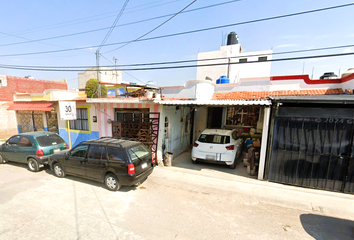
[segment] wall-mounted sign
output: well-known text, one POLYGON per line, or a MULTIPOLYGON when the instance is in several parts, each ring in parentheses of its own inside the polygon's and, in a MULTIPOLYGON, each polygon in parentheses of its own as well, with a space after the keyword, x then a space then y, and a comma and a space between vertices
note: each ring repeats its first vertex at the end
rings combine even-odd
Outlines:
POLYGON ((59 107, 60 119, 63 120, 75 120, 77 119, 76 110, 76 102, 74 101, 59 101, 59 107))

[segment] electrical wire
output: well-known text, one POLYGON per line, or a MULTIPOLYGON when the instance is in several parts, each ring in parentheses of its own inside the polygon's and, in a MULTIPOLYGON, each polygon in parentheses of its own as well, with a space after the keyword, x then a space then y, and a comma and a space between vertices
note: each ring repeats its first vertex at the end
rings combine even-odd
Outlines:
POLYGON ((114 49, 107 52, 106 53, 112 52, 116 50, 120 49, 136 41, 137 41, 145 36, 146 36, 159 28, 171 20, 190 6, 198 0, 194 0, 178 12, 176 13, 168 19, 164 21, 164 22, 160 24, 156 27, 144 34, 134 40, 131 41, 125 44, 124 45, 114 49))
MULTIPOLYGON (((0 47, 16 45, 42 41, 56 39, 68 37, 85 34, 101 31, 106 30, 112 28, 110 27, 105 27, 103 28, 95 29, 91 30, 74 33, 56 36, 32 40, 14 35, 13 35, 5 33, 2 34, 7 35, 24 39, 29 41, 18 42, 5 44, 0 45, 0 47)), ((171 16, 175 15, 173 14, 166 14, 168 15, 164 15, 156 17, 146 19, 128 23, 117 25, 114 28, 132 25, 145 22, 154 20, 171 16)), ((190 12, 204 9, 218 6, 235 2, 242 1, 240 0, 235 0, 231 1, 215 4, 202 7, 184 11, 181 14, 190 12)))
MULTIPOLYGON (((317 12, 330 10, 335 9, 352 6, 354 5, 354 3, 348 3, 350 4, 339 5, 318 9, 301 12, 293 13, 292 14, 280 15, 272 17, 265 18, 253 20, 242 22, 219 26, 201 29, 194 30, 183 32, 165 35, 148 38, 136 40, 136 42, 139 41, 145 41, 159 39, 163 38, 176 36, 183 35, 200 32, 204 31, 208 31, 217 29, 246 24, 272 20, 277 19, 295 16, 312 13, 317 12)), ((38 52, 25 53, 11 54, 6 54, 0 55, 0 57, 21 56, 30 55, 45 54, 61 52, 78 50, 90 48, 95 48, 99 46, 100 45, 96 45, 94 46, 80 47, 61 50, 57 50, 38 52)), ((107 44, 102 45, 104 46, 110 46, 129 43, 131 41, 127 41, 123 42, 107 44)))
MULTIPOLYGON (((287 58, 273 59, 262 61, 235 62, 225 63, 219 63, 199 65, 195 64, 195 65, 173 66, 160 67, 144 68, 121 68, 118 70, 123 71, 134 71, 157 70, 176 69, 185 68, 189 68, 206 67, 226 65, 249 64, 256 63, 275 62, 288 61, 308 59, 322 58, 337 57, 354 55, 354 51, 349 53, 342 53, 332 54, 320 55, 316 55, 297 57, 287 58)), ((0 68, 12 69, 23 70, 48 71, 68 72, 72 72, 83 71, 83 69, 58 69, 38 68, 34 68, 18 67, 6 65, 0 65, 0 68)), ((98 71, 96 70, 90 69, 86 69, 86 71, 98 71)), ((108 69, 105 71, 116 71, 113 69, 108 69)))
MULTIPOLYGON (((330 50, 345 48, 349 48, 354 47, 354 44, 350 45, 344 45, 328 47, 317 48, 309 49, 297 50, 289 51, 277 52, 270 54, 248 54, 240 56, 212 58, 203 59, 185 60, 176 60, 178 61, 161 62, 145 63, 118 65, 121 67, 126 67, 145 66, 160 65, 175 64, 195 62, 212 61, 217 60, 221 60, 237 58, 242 58, 262 56, 269 55, 275 55, 290 54, 315 51, 330 50)), ((31 66, 21 65, 23 66, 15 65, 6 65, 9 66, 19 67, 36 68, 89 68, 93 68, 97 66, 31 66)), ((115 65, 104 65, 100 67, 106 67, 108 68, 115 67, 115 65)), ((103 55, 101 53, 101 56, 109 62, 113 64, 113 62, 108 59, 103 55)))
POLYGON ((126 0, 122 8, 116 18, 109 30, 99 47, 98 47, 97 51, 101 51, 100 50, 104 44, 105 44, 112 32, 118 22, 124 11, 129 1, 130 0, 126 0))

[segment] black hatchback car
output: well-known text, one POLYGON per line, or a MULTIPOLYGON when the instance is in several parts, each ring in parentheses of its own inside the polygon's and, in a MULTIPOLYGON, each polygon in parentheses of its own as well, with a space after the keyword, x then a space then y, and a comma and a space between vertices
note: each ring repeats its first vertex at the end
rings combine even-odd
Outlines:
POLYGON ((115 191, 119 189, 122 185, 127 186, 132 186, 147 178, 153 171, 153 165, 151 153, 147 147, 138 141, 124 139, 110 138, 102 138, 98 139, 85 141, 65 153, 55 154, 50 157, 49 164, 54 173, 58 177, 65 177, 66 174, 85 178, 104 183, 109 190, 115 191))

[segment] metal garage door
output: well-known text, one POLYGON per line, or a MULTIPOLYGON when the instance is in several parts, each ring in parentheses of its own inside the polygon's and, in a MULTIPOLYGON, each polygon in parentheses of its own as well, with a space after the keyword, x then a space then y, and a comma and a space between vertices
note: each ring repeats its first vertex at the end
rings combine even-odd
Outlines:
POLYGON ((353 145, 353 132, 354 128, 353 119, 353 109, 341 109, 335 108, 331 109, 317 108, 289 108, 286 107, 277 109, 274 115, 273 130, 270 157, 268 167, 268 180, 293 185, 350 193, 354 193, 354 168, 353 145))

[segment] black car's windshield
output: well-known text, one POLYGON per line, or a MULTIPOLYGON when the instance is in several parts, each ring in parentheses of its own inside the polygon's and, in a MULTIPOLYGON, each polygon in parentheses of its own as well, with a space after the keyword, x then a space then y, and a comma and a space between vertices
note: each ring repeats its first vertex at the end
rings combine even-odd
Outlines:
POLYGON ((129 152, 130 157, 133 162, 150 154, 150 151, 142 144, 138 145, 137 145, 128 149, 128 154, 129 152))
POLYGON ((230 136, 220 135, 202 134, 201 134, 198 140, 200 142, 206 143, 221 144, 226 144, 230 143, 230 136))
POLYGON ((55 134, 47 134, 49 135, 45 135, 37 137, 36 137, 38 144, 43 147, 55 145, 60 144, 65 142, 61 137, 55 134))

